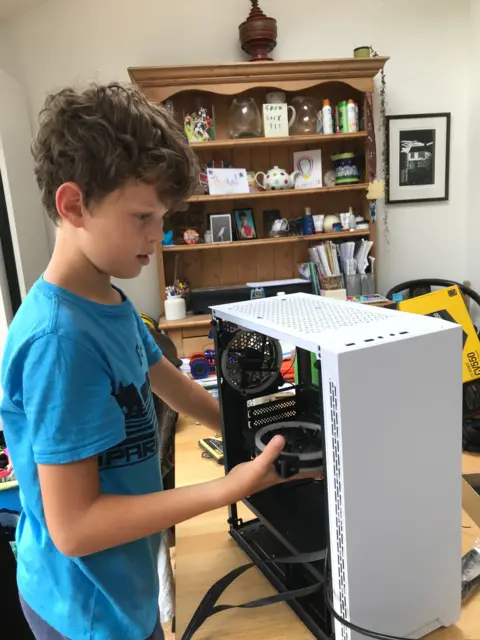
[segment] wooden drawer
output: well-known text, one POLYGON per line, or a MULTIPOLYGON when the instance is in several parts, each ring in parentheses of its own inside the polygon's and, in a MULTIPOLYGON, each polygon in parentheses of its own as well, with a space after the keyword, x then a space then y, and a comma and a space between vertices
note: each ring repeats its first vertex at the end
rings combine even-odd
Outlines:
POLYGON ((190 327, 187 328, 171 329, 166 330, 167 334, 176 346, 179 357, 190 357, 193 353, 215 348, 212 340, 208 338, 208 328, 204 327, 202 333, 202 327, 196 330, 190 327))
POLYGON ((183 338, 183 347, 184 357, 188 357, 197 352, 202 352, 208 349, 213 349, 214 347, 213 340, 208 339, 208 335, 203 335, 205 336, 201 336, 190 338, 183 338))
POLYGON ((207 336, 209 331, 209 326, 196 326, 194 327, 184 327, 182 330, 183 338, 191 338, 207 336))

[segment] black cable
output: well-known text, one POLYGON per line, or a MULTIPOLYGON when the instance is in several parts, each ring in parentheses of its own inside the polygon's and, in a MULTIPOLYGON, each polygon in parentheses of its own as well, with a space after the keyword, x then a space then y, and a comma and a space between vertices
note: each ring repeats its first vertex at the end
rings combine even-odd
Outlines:
POLYGON ((349 629, 367 637, 373 638, 375 640, 409 640, 408 638, 396 636, 375 632, 361 627, 345 619, 335 610, 331 593, 329 587, 333 590, 333 586, 329 580, 329 574, 328 567, 330 563, 330 557, 328 551, 328 547, 327 545, 325 560, 325 600, 327 607, 338 622, 349 629))

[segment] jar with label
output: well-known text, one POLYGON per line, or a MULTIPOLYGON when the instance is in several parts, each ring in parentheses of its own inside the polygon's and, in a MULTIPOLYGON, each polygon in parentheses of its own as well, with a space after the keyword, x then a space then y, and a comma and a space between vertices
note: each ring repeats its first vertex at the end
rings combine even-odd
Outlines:
POLYGON ((347 101, 345 100, 338 103, 338 115, 339 133, 348 133, 348 118, 347 101))
POLYGON ((331 156, 331 159, 335 166, 336 180, 336 185, 343 185, 359 183, 360 181, 360 173, 356 163, 357 157, 355 153, 344 153, 331 156))
POLYGON ((358 132, 359 128, 358 117, 358 111, 357 106, 351 98, 348 102, 347 107, 348 133, 354 133, 358 132))
POLYGON ((333 125, 332 110, 330 104, 330 100, 326 99, 323 102, 322 116, 323 122, 323 133, 328 135, 333 133, 333 125))
POLYGON ((311 209, 310 207, 305 207, 304 214, 302 222, 303 232, 304 235, 312 235, 314 232, 314 224, 311 209))

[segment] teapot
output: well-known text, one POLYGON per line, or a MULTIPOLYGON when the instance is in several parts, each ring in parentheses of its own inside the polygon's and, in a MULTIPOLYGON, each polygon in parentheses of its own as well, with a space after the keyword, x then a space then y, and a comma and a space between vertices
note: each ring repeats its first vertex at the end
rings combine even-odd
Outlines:
POLYGON ((270 190, 281 190, 294 188, 295 180, 297 176, 301 175, 301 172, 295 171, 291 174, 275 165, 274 167, 266 172, 257 172, 255 175, 255 182, 261 189, 270 190), (263 176, 263 181, 259 182, 259 176, 263 176))

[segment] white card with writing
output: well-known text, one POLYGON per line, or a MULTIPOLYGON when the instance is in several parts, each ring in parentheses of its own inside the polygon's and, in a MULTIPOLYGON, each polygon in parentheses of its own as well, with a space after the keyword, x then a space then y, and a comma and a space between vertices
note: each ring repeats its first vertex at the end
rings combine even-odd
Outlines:
POLYGON ((286 103, 274 103, 272 104, 264 104, 263 109, 264 131, 265 137, 284 137, 289 135, 289 127, 288 108, 286 103))
POLYGON ((321 150, 309 150, 311 151, 297 152, 293 153, 293 161, 294 169, 297 173, 295 179, 294 189, 301 189, 318 188, 323 186, 322 167, 321 150))
POLYGON ((207 173, 209 192, 210 195, 245 194, 250 193, 247 173, 246 169, 233 169, 235 168, 220 169, 208 168, 207 173))

